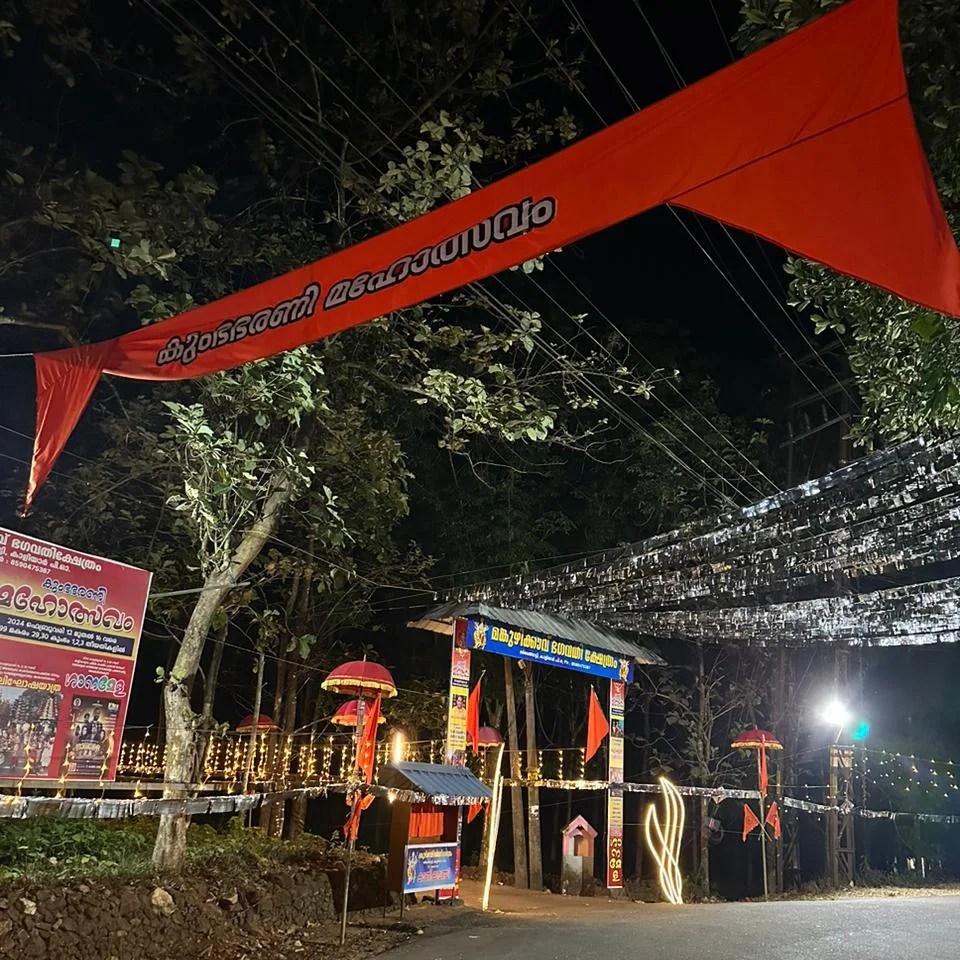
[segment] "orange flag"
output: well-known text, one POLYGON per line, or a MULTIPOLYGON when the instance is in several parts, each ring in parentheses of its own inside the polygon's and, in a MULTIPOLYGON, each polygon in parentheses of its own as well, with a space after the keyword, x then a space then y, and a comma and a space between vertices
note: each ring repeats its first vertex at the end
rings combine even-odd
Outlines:
POLYGON ((485 804, 481 803, 471 804, 468 810, 467 817, 467 822, 471 823, 484 809, 485 804))
POLYGON ((482 676, 481 676, 470 695, 468 701, 467 707, 466 730, 468 740, 472 743, 475 754, 478 750, 479 734, 479 717, 480 695, 482 676))
MULTIPOLYGON (((372 783, 374 770, 376 747, 376 737, 380 714, 381 697, 379 694, 373 704, 365 710, 363 729, 358 743, 356 765, 364 783, 372 783)), ((370 806, 374 799, 372 795, 362 796, 355 794, 347 796, 347 802, 353 806, 344 828, 344 835, 347 840, 353 840, 357 838, 361 813, 370 806)))
POLYGON ((772 827, 775 839, 779 839, 781 835, 781 823, 777 803, 775 800, 771 805, 765 819, 766 824, 772 827))
POLYGON ((761 824, 759 819, 748 804, 744 804, 744 820, 742 837, 742 841, 745 842, 749 833, 761 824))
POLYGON ((609 724, 600 704, 594 689, 591 687, 587 729, 587 740, 585 762, 589 762, 609 732, 609 724))

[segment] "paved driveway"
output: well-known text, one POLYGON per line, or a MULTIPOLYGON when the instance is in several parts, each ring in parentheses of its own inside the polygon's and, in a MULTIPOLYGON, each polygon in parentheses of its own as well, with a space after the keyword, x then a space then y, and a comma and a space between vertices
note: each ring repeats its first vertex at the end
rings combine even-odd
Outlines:
MULTIPOLYGON (((937 896, 724 904, 675 907, 568 898, 494 888, 491 905, 503 911, 489 915, 479 924, 452 922, 452 930, 418 938, 389 955, 390 960, 618 960, 810 960, 960 960, 960 896, 937 896)), ((468 885, 464 896, 469 904, 477 892, 468 885)), ((449 907, 427 907, 420 910, 457 910, 449 907)))

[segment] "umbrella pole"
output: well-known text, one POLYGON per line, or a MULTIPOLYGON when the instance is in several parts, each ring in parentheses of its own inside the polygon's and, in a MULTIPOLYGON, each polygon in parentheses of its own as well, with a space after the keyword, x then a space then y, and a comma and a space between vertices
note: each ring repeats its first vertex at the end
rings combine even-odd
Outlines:
MULTIPOLYGON (((349 894, 352 859, 355 844, 355 840, 352 838, 348 841, 343 896, 340 937, 340 945, 344 946, 346 938, 349 894)), ((355 811, 358 800, 354 804, 353 810, 355 811)))
POLYGON ((760 782, 761 768, 760 750, 765 748, 759 747, 757 754, 758 776, 758 786, 760 795, 759 802, 761 836, 762 870, 764 897, 765 901, 769 901, 766 846, 766 829, 763 790, 760 782))

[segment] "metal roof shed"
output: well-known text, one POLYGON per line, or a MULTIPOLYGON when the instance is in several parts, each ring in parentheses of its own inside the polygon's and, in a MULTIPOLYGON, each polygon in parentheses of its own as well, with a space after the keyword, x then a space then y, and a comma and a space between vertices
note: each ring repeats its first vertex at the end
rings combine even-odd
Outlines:
POLYGON ((438 806, 468 805, 492 799, 492 791, 477 778, 471 771, 464 767, 415 762, 403 762, 383 765, 378 768, 378 782, 381 787, 421 794, 430 802, 438 806))

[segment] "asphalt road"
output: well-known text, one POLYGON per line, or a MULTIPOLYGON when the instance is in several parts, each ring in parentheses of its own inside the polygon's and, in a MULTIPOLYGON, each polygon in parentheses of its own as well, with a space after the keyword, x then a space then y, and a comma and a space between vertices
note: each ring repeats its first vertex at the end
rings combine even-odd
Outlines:
POLYGON ((580 900, 540 894, 505 893, 502 888, 493 891, 492 906, 500 901, 503 912, 486 916, 479 924, 458 924, 447 933, 443 924, 388 955, 391 960, 599 960, 819 960, 958 960, 960 956, 960 897, 942 896, 671 906, 580 900))

